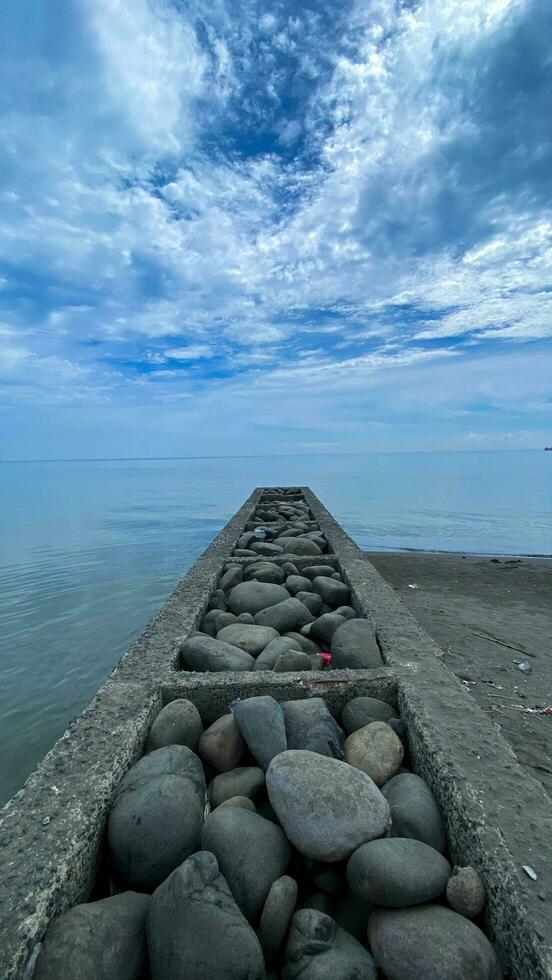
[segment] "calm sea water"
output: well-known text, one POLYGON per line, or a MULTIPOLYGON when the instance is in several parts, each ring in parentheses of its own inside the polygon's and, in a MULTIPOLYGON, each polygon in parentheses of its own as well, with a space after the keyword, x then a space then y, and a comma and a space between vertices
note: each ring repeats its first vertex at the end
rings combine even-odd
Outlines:
POLYGON ((363 549, 413 548, 492 553, 552 553, 552 452, 492 452, 480 453, 369 454, 363 455, 169 460, 0 463, 0 803, 10 797, 74 716, 81 711, 123 652, 184 573, 256 485, 309 484, 363 549))

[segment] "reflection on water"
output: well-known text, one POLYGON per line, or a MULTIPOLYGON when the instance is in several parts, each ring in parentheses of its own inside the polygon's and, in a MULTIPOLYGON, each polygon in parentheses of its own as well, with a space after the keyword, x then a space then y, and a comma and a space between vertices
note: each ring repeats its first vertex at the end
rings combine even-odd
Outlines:
POLYGON ((13 793, 74 716, 81 711, 121 655, 196 558, 256 485, 309 484, 362 547, 374 549, 406 547, 505 553, 552 553, 552 453, 438 453, 146 461, 107 461, 0 464, 0 743, 3 748, 0 803, 13 793))

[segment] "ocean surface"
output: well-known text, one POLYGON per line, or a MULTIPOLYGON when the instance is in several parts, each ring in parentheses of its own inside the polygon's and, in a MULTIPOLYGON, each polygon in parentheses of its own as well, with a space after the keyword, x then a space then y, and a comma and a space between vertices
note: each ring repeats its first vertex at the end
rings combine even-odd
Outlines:
POLYGON ((325 455, 262 457, 0 463, 0 804, 11 796, 75 715, 82 710, 121 655, 205 547, 255 487, 263 485, 309 485, 362 548, 373 550, 415 548, 491 554, 552 554, 552 453, 520 451, 512 452, 388 453, 331 456, 325 455))

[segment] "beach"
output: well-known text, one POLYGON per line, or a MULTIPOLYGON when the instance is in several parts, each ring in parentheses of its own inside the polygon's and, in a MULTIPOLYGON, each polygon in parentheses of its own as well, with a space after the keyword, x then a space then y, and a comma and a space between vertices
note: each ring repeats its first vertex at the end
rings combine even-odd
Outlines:
POLYGON ((423 552, 367 552, 366 556, 393 587, 423 627, 442 648, 445 663, 469 689, 473 697, 500 728, 521 763, 552 794, 552 716, 530 713, 521 709, 552 706, 552 559, 479 556, 423 552), (519 669, 519 664, 530 665, 527 672, 519 669))

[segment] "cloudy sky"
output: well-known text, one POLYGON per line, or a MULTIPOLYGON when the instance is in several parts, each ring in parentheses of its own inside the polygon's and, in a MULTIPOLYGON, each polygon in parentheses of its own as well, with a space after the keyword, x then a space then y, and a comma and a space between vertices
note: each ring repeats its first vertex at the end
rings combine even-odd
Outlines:
POLYGON ((21 0, 3 5, 0 15, 0 457, 328 452, 394 449, 537 447, 552 443, 552 5, 538 0, 180 0, 21 0))

